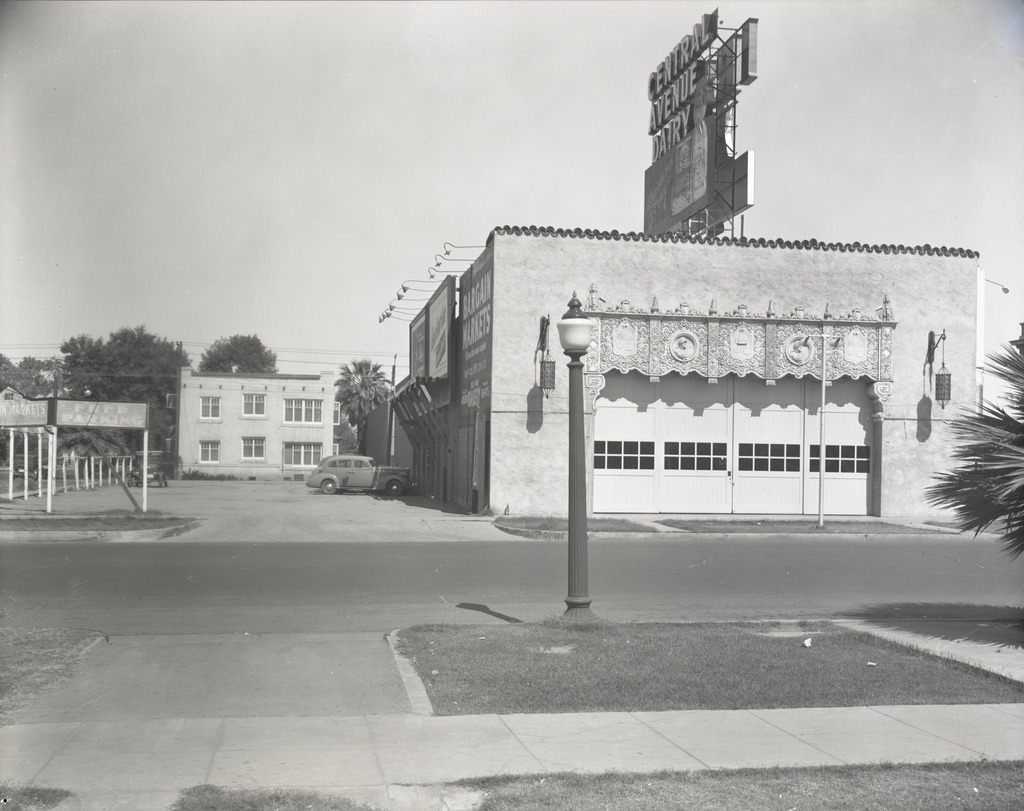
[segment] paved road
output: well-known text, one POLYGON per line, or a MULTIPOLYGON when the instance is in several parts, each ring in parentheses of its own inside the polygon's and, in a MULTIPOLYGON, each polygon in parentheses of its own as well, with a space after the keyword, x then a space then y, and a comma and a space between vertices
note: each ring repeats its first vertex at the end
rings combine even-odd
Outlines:
MULTIPOLYGON (((482 519, 467 519, 420 504, 358 496, 325 497, 294 484, 178 483, 152 494, 151 506, 163 512, 201 518, 199 529, 158 543, 0 543, 0 622, 12 626, 86 627, 103 633, 75 679, 18 711, 16 722, 116 721, 169 718, 366 715, 410 712, 410 704, 381 632, 421 622, 500 623, 511 619, 536 620, 561 614, 566 585, 566 543, 509 538, 482 519)), ((994 543, 941 536, 894 536, 883 539, 701 537, 672 534, 610 539, 595 535, 590 546, 591 592, 597 614, 612 620, 670 620, 814 617, 867 610, 885 614, 918 603, 998 606, 1021 605, 1024 561, 1009 562, 994 543)), ((55 499, 57 515, 125 507, 116 491, 72 494, 55 499)), ((38 509, 38 505, 6 504, 5 511, 38 509)))
MULTIPOLYGON (((489 520, 447 513, 425 500, 402 501, 355 495, 325 496, 294 482, 173 482, 171 487, 150 491, 151 511, 199 518, 199 528, 166 542, 142 544, 48 543, 0 544, 0 620, 11 625, 43 624, 94 628, 110 634, 317 633, 379 631, 419 622, 501 622, 503 616, 532 621, 561 613, 566 586, 565 542, 515 539, 495 529, 489 520)), ((843 540, 817 537, 713 538, 673 534, 611 539, 596 533, 591 539, 590 590, 597 613, 615 620, 669 619, 674 620, 823 616, 900 603, 1020 605, 1024 594, 1024 560, 1009 561, 993 541, 938 535, 843 540)), ((128 506, 117 487, 71 493, 54 498, 54 515, 91 513, 128 506)), ((5 504, 4 515, 40 509, 39 500, 5 504)))
MULTIPOLYGON (((254 633, 378 631, 419 622, 502 622, 488 611, 530 621, 561 613, 566 584, 566 552, 564 542, 523 540, 449 543, 192 542, 180 540, 151 544, 44 543, 0 545, 0 608, 5 624, 88 627, 110 634, 254 633)), ((1021 604, 1024 561, 1010 562, 993 544, 943 538, 931 543, 890 538, 882 542, 786 540, 712 541, 674 537, 670 540, 600 540, 590 546, 591 593, 597 613, 615 620, 659 619, 676 620, 822 616, 896 603, 1021 604)))

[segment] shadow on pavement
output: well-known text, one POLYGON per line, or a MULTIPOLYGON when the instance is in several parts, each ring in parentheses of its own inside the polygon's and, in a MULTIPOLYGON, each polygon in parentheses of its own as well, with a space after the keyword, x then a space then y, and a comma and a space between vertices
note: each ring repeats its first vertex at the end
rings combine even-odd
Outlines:
POLYGON ((474 516, 474 514, 452 503, 446 503, 440 500, 428 496, 412 495, 393 497, 374 495, 374 499, 401 502, 407 506, 412 507, 431 510, 444 513, 468 516, 474 516))
POLYGON ((487 606, 482 604, 468 603, 459 603, 455 606, 460 609, 475 611, 497 618, 512 624, 521 623, 520 619, 494 611, 487 606))
POLYGON ((868 606, 846 615, 850 617, 880 627, 899 630, 950 641, 967 640, 977 643, 1024 649, 1024 607, 945 603, 888 603, 868 606))

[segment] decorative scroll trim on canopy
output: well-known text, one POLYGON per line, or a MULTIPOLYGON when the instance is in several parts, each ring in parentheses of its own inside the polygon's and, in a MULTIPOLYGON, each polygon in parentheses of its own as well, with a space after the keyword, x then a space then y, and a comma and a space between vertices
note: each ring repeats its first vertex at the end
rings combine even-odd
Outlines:
POLYGON ((751 312, 745 304, 725 313, 718 313, 714 300, 706 312, 695 311, 684 303, 670 311, 660 311, 655 298, 649 311, 637 309, 627 299, 610 309, 592 284, 587 303, 587 313, 596 323, 591 349, 585 357, 585 372, 602 375, 614 370, 626 373, 634 370, 654 378, 673 372, 717 378, 730 374, 752 375, 772 382, 784 376, 821 378, 822 333, 831 339, 825 342, 827 380, 865 377, 874 381, 892 381, 893 332, 896 325, 888 295, 874 317, 855 308, 845 315, 833 316, 827 304, 823 314, 811 314, 798 307, 786 315, 777 315, 771 301, 765 314, 751 312))

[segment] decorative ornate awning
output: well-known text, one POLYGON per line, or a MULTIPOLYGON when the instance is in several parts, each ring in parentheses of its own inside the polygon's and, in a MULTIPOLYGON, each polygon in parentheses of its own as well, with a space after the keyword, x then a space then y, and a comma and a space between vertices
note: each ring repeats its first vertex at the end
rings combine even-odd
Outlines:
POLYGON ((832 315, 827 304, 823 314, 808 314, 800 307, 787 314, 776 313, 770 302, 765 314, 752 312, 742 303, 735 311, 719 313, 713 301, 707 312, 696 312, 684 304, 671 311, 661 312, 655 298, 649 310, 636 309, 627 300, 608 310, 592 286, 587 304, 587 315, 596 322, 593 345, 585 358, 585 370, 591 374, 637 371, 654 378, 673 372, 683 374, 695 373, 712 380, 729 374, 757 376, 771 382, 785 376, 821 378, 823 337, 824 341, 826 379, 833 380, 846 376, 881 381, 892 381, 892 335, 896 325, 887 295, 877 313, 867 314, 855 309, 845 315, 832 315))

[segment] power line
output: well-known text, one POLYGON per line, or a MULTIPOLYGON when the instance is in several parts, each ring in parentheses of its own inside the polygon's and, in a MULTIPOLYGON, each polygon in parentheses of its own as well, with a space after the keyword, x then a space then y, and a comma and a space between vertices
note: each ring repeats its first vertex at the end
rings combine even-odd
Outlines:
MULTIPOLYGON (((396 355, 401 359, 409 358, 408 352, 379 351, 366 351, 342 349, 335 350, 325 349, 283 348, 266 346, 266 348, 278 356, 278 360, 289 363, 316 364, 328 363, 336 366, 338 362, 330 358, 359 358, 393 360, 396 355), (322 361, 290 358, 281 356, 290 353, 305 355, 316 355, 325 359, 322 361)), ((6 353, 12 349, 36 348, 54 350, 59 350, 60 345, 27 344, 0 346, 0 351, 9 361, 17 363, 29 358, 42 361, 60 359, 56 353, 46 357, 33 354, 10 355, 6 353)), ((182 346, 194 352, 201 352, 211 347, 214 342, 190 341, 181 341, 182 346)))

